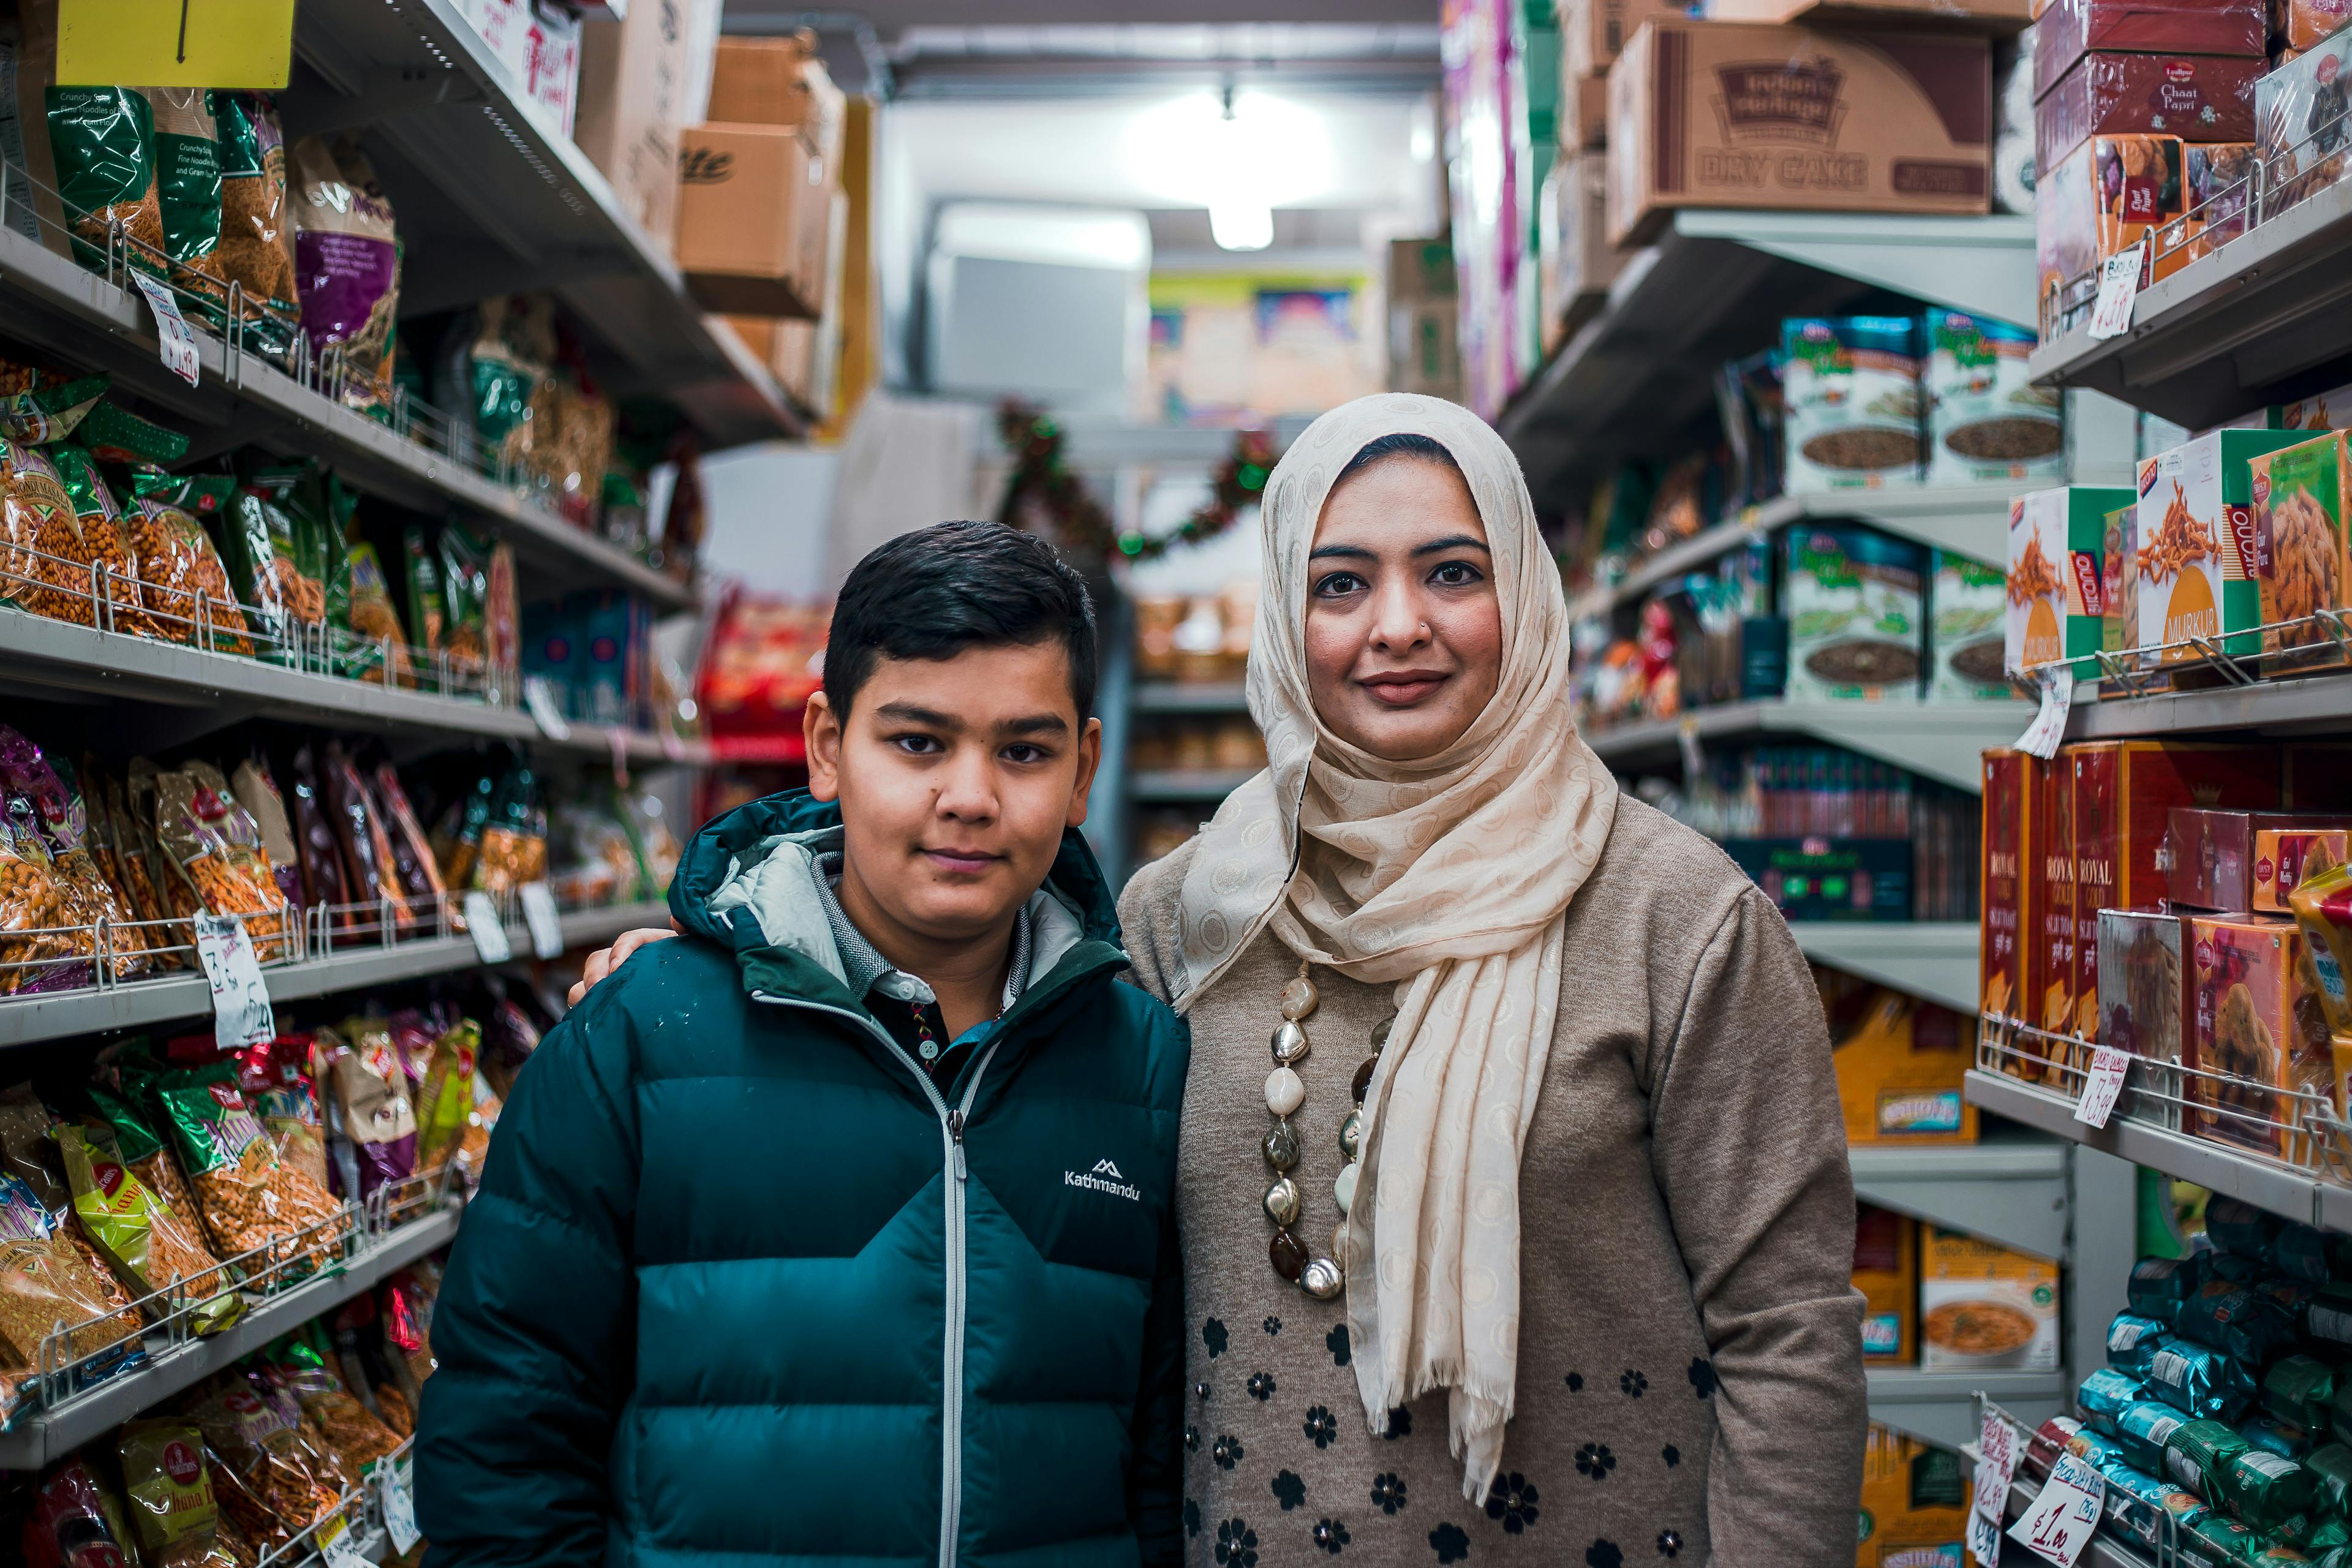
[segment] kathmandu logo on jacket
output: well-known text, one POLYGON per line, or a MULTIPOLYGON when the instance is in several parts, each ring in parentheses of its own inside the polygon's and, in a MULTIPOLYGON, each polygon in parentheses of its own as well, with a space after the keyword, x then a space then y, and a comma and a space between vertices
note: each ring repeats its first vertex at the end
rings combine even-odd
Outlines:
POLYGON ((1139 1189, 1127 1183, 1113 1160, 1104 1159, 1097 1163, 1089 1173, 1066 1170, 1063 1180, 1066 1185, 1094 1191, 1139 1203, 1139 1189))

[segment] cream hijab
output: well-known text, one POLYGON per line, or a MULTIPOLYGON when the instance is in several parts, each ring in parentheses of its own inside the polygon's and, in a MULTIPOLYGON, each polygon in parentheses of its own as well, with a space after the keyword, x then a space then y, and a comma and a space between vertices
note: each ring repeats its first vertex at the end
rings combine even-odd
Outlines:
POLYGON ((1395 984, 1398 1015, 1366 1096, 1362 1159, 1344 1263, 1357 1383, 1373 1431, 1385 1430, 1388 1411, 1440 1386, 1449 1390, 1451 1450, 1465 1461, 1465 1496, 1481 1500, 1499 1468, 1505 1424, 1513 1413, 1520 1300, 1518 1181, 1522 1147, 1543 1077, 1560 995, 1564 910, 1596 863, 1613 820, 1618 788, 1570 719, 1568 623, 1561 589, 1515 458, 1494 430, 1464 408, 1424 395, 1381 394, 1319 416, 1287 451, 1267 482, 1262 519, 1265 581, 1246 675, 1249 710, 1265 736, 1271 765, 1230 795, 1205 830, 1181 891, 1183 1010, 1265 929, 1296 954, 1363 982, 1395 984), (1409 431, 1442 443, 1465 477, 1491 548, 1503 632, 1499 686, 1485 710, 1446 751, 1406 764, 1382 761, 1344 742, 1319 722, 1310 701, 1303 644, 1310 546, 1325 500, 1348 460, 1374 438, 1409 431))

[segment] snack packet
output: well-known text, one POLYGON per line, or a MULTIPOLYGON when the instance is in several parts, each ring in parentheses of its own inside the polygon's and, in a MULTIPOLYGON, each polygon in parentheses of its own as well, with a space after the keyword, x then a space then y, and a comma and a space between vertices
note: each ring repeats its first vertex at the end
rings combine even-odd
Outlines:
POLYGON ((223 220, 221 163, 211 93, 203 88, 148 88, 137 89, 149 106, 153 132, 157 195, 163 247, 173 285, 211 307, 205 313, 212 318, 226 302, 226 286, 206 268, 220 242, 223 220))
POLYGON ((461 1020, 438 1035, 433 1044, 415 1101, 416 1129, 415 1163, 420 1171, 434 1171, 454 1154, 462 1142, 475 1107, 479 1027, 470 1020, 461 1020))
MULTIPOLYGON (((242 1317, 243 1304, 216 1262, 180 1217, 152 1194, 125 1165, 93 1150, 81 1128, 61 1123, 55 1131, 80 1229, 102 1259, 140 1300, 178 1285, 183 1297, 198 1300, 190 1325, 199 1336, 222 1331, 242 1317)), ((169 1303, 158 1301, 151 1309, 159 1319, 168 1313, 169 1303)))
POLYGON ((117 258, 161 279, 169 272, 154 163, 154 128, 151 105, 136 89, 119 87, 54 86, 47 89, 47 127, 58 180, 58 192, 72 236, 74 258, 89 269, 102 271, 117 258))
POLYGON ((293 783, 293 824, 305 906, 327 910, 332 926, 331 940, 357 932, 364 922, 347 881, 331 802, 322 790, 309 743, 296 750, 290 765, 293 783))
POLYGON ((0 438, 0 598, 34 614, 84 626, 94 626, 92 559, 83 542, 74 503, 49 458, 37 449, 0 438))
POLYGON ((78 905, 67 882, 56 868, 38 824, 37 809, 27 796, 0 788, 0 994, 23 994, 72 989, 93 983, 95 941, 77 920, 78 905))
POLYGON ((276 886, 289 905, 301 903, 301 887, 297 848, 284 802, 265 760, 255 754, 239 763, 231 776, 232 794, 255 824, 263 850, 268 857, 276 886))
POLYGON ((123 410, 110 399, 94 406, 76 435, 75 442, 101 462, 127 467, 172 465, 184 458, 190 444, 187 437, 123 410))
POLYGON ((68 1354, 87 1358, 130 1341, 127 1349, 135 1353, 142 1321, 120 1292, 110 1286, 67 1237, 58 1233, 32 1191, 15 1176, 0 1176, 0 1376, 13 1384, 41 1364, 42 1342, 64 1324, 68 1354))
POLYGON ((339 592, 330 595, 329 618, 361 640, 341 665, 345 676, 379 684, 389 682, 405 689, 416 686, 416 675, 382 568, 372 546, 361 542, 350 547, 338 584, 339 592))
POLYGON ((330 1189, 323 1121, 309 1072, 313 1048, 312 1037, 303 1035, 280 1035, 272 1040, 248 1048, 237 1058, 239 1086, 271 1138, 279 1161, 304 1173, 322 1191, 330 1189))
POLYGON ((449 655, 452 670, 463 681, 484 679, 490 660, 488 545, 476 537, 463 523, 454 521, 445 526, 440 536, 441 580, 446 616, 442 648, 449 655))
POLYGON ((73 442, 58 443, 47 449, 75 508, 83 561, 103 570, 103 576, 93 571, 89 591, 105 607, 104 629, 152 637, 156 631, 146 616, 133 555, 123 536, 119 508, 90 452, 73 442))
POLYGON ((130 1532, 120 1508, 89 1461, 78 1454, 59 1463, 41 1477, 24 1523, 23 1543, 28 1568, 120 1568, 135 1561, 130 1532))
POLYGON ((214 914, 243 916, 257 957, 264 963, 293 952, 289 910, 252 817, 236 802, 218 770, 204 762, 191 762, 184 769, 158 775, 157 835, 175 868, 214 914))
POLYGON ((289 1253, 289 1239, 308 1229, 298 1244, 301 1253, 334 1247, 348 1232, 331 1198, 307 1176, 278 1160, 274 1144, 236 1085, 234 1068, 226 1064, 165 1075, 156 1089, 216 1253, 229 1261, 265 1247, 273 1260, 289 1253))
POLYGON ((547 878, 546 817, 538 799, 535 776, 529 765, 517 765, 500 781, 481 835, 479 857, 474 868, 473 887, 502 894, 547 878))
POLYGON ((446 889, 431 847, 394 770, 387 761, 378 764, 372 777, 372 793, 387 838, 401 892, 422 908, 428 907, 446 897, 446 889))
POLYGON ((347 1194, 364 1201, 379 1185, 405 1178, 416 1170, 417 1125, 406 1076, 399 1061, 387 1021, 381 1018, 355 1017, 346 1020, 341 1032, 348 1044, 338 1042, 327 1066, 343 1131, 357 1159, 358 1192, 347 1194))
POLYGON ((355 900, 385 908, 394 930, 403 936, 413 932, 420 923, 419 911, 405 902, 388 836, 358 771, 338 742, 329 742, 324 757, 324 785, 331 816, 343 857, 346 885, 355 900))
POLYGON ((133 472, 132 497, 123 525, 134 557, 143 605, 161 637, 250 658, 254 650, 244 612, 236 603, 228 571, 194 514, 173 497, 186 493, 190 486, 158 469, 143 468, 133 472))
POLYGON ((89 951, 96 953, 96 928, 101 921, 110 923, 106 940, 113 955, 111 969, 116 979, 141 977, 151 971, 148 934, 135 923, 135 916, 109 882, 88 847, 87 815, 83 802, 38 748, 15 730, 0 724, 0 784, 11 798, 27 801, 65 894, 65 910, 74 926, 90 928, 89 951))
POLYGON ((438 565, 419 528, 412 525, 404 530, 403 539, 409 614, 408 627, 410 643, 420 652, 433 652, 441 649, 446 616, 438 565))
POLYGON ((274 108, 266 94, 219 90, 213 94, 221 169, 222 237, 209 267, 226 285, 235 285, 242 297, 247 345, 273 358, 284 360, 300 325, 283 137, 274 108))
POLYGON ((68 378, 30 367, 8 363, 0 378, 0 437, 31 446, 59 440, 72 434, 110 388, 110 377, 103 374, 68 378))
POLYGON ((340 1470, 304 1436, 298 1412, 266 1397, 244 1377, 231 1373, 197 1401, 189 1411, 218 1464, 214 1476, 232 1478, 242 1499, 223 1489, 220 1503, 266 1547, 279 1548, 338 1506, 342 1488, 335 1483, 340 1470))
POLYGON ((316 351, 338 348, 352 384, 342 394, 345 402, 362 408, 389 399, 400 265, 393 210, 365 157, 348 135, 331 144, 316 136, 299 139, 288 152, 289 179, 297 197, 294 201, 296 277, 303 324, 316 351))
POLYGON ((213 1549, 218 1511, 203 1458, 203 1439, 196 1424, 182 1419, 152 1419, 129 1422, 119 1433, 113 1446, 124 1485, 130 1526, 137 1542, 142 1568, 205 1568, 213 1549))

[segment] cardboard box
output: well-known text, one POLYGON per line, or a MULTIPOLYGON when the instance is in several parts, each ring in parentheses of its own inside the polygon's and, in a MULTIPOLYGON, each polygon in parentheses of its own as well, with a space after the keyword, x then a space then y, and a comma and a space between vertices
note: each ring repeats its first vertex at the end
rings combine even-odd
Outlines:
POLYGON ((2063 748, 2053 765, 2067 795, 2063 824, 2069 868, 2064 889, 2073 900, 2068 915, 2072 921, 2070 998, 2074 1011, 2064 1031, 2086 1039, 2097 1040, 2100 970, 2097 942, 2101 910, 2118 905, 2116 857, 2119 837, 2113 816, 2119 796, 2111 785, 2121 745, 2116 742, 2089 742, 2063 748))
MULTIPOLYGON (((2137 671, 2139 667, 2136 551, 2137 510, 2136 493, 2132 503, 2109 510, 2105 517, 2102 565, 2101 649, 2108 658, 2102 665, 2103 672, 2118 667, 2137 671)), ((2169 681, 2126 681, 2116 676, 2104 674, 2101 692, 2109 695, 2126 695, 2159 689, 2169 681)))
POLYGON ((2189 262, 2187 244, 2167 249, 2165 265, 2158 266, 2158 233, 2186 213, 2181 143, 2176 137, 2132 133, 2092 135, 2036 180, 2035 195, 2036 250, 2040 293, 2053 332, 2071 325, 2095 296, 2096 278, 2106 258, 2145 241, 2143 284, 2189 262))
POLYGON ((1797 525, 1784 533, 1783 612, 1790 625, 1786 696, 1794 700, 1910 701, 1917 699, 1924 656, 1923 547, 1863 525, 1797 525))
POLYGON ((1853 1285, 1864 1296, 1863 1342, 1864 1362, 1885 1364, 1910 1364, 1917 1359, 1916 1320, 1919 1279, 1917 1222, 1911 1217, 1864 1204, 1857 1204, 1853 1285))
POLYGON ((1689 206, 1979 214, 1990 210, 1990 56, 1987 41, 1930 35, 1863 35, 1727 23, 1652 21, 1642 29, 1611 73, 1610 237, 1620 245, 1645 240, 1675 208, 1689 206))
POLYGON ((2050 92, 2085 53, 2094 49, 2165 55, 2263 57, 2267 26, 2263 0, 2053 0, 2037 19, 2033 33, 2036 98, 2050 92))
POLYGON ((2343 432, 2330 432, 2292 447, 2250 458, 2250 496, 2253 512, 2253 556, 2262 624, 2267 628, 2263 637, 2264 675, 2301 673, 2352 664, 2340 626, 2308 618, 2347 605, 2347 520, 2352 517, 2352 459, 2343 432))
POLYGON ((797 34, 780 37, 720 36, 714 55, 706 121, 783 127, 806 125, 823 114, 816 86, 806 68, 816 61, 814 35, 797 34))
POLYGON ((2037 340, 2032 331, 1989 318, 1946 310, 1930 310, 1921 322, 1921 393, 1928 435, 1927 482, 1937 484, 2013 483, 2031 488, 2064 482, 2066 472, 2062 401, 2058 392, 2033 384, 2027 362, 2037 340))
MULTIPOLYGON (((1609 91, 1605 74, 1576 78, 1569 86, 1562 100, 1570 110, 1560 118, 1561 142, 1568 150, 1598 151, 1606 146, 1609 111, 1609 91), (1570 138, 1574 137, 1574 147, 1569 147, 1570 138)), ((1605 188, 1605 163, 1602 167, 1605 188)))
POLYGON ((2107 909, 2098 912, 2097 1040, 2146 1058, 2149 1064, 2126 1080, 2126 1106, 2134 1116, 2175 1131, 2179 1127, 2180 1073, 2186 1022, 2191 1012, 2191 990, 2184 917, 2166 912, 2107 909))
POLYGON ((2266 68, 2262 57, 2155 54, 2099 49, 2084 52, 2035 105, 2036 167, 2053 168, 2093 133, 2168 134, 2187 142, 2250 142, 2253 136, 2255 80, 2266 68))
POLYGON ((706 123, 681 132, 677 258, 691 289, 707 308, 730 314, 814 319, 822 306, 825 232, 832 198, 821 163, 797 131, 760 126, 706 123))
POLYGON ((2130 490, 2118 487, 2069 486, 2034 491, 2011 500, 2009 518, 2004 668, 2013 675, 2070 660, 2077 681, 2095 680, 2100 673, 2096 658, 2104 635, 2104 563, 2107 512, 2134 500, 2130 490))
POLYGON ((1782 321, 1785 488, 1791 494, 1816 494, 1859 489, 1908 488, 1920 483, 1922 465, 1918 320, 1906 315, 1787 319, 1782 321))
POLYGON ((2012 694, 2004 673, 2005 571, 1953 552, 1939 549, 1933 552, 1933 575, 1930 589, 1930 672, 1927 694, 1929 700, 1959 702, 2008 700, 2012 694))
POLYGON ((2050 1371, 2058 1365, 2058 1265, 1962 1233, 1931 1226, 1923 1227, 1920 1309, 1921 1369, 1967 1371, 2002 1369, 2050 1371))
POLYGON ((1958 1453, 1923 1443, 1874 1424, 1869 1432, 1860 1503, 1856 1568, 1957 1568, 1964 1560, 1970 1489, 1958 1453))
POLYGON ((1545 178, 1540 212, 1541 305, 1547 351, 1598 311, 1623 262, 1623 254, 1609 244, 1606 234, 1606 174, 1603 158, 1593 153, 1562 155, 1545 178))
POLYGON ((1975 1020, 1890 989, 1882 989, 1833 1047, 1833 1064, 1849 1145, 1971 1143, 1977 1139, 1977 1110, 1963 1100, 1962 1086, 1974 1055, 1975 1020))
POLYGON ((2167 838, 2163 852, 2168 898, 2174 906, 2221 913, 2290 913, 2288 900, 2308 868, 2312 873, 2347 861, 2347 840, 2352 840, 2352 818, 2336 813, 2231 811, 2200 806, 2175 807, 2168 815, 2167 838))
POLYGON ((1690 17, 1692 6, 1664 0, 1562 0, 1556 12, 1561 34, 1563 76, 1569 79, 1605 75, 1644 23, 1654 21, 1684 21, 1690 17))
POLYGON ((2038 950, 2041 886, 2032 817, 2037 776, 2051 765, 2021 750, 1988 749, 1982 755, 1980 914, 1980 1005, 1985 1012, 2008 1018, 2026 1016, 2023 999, 2032 994, 2032 977, 2038 968, 2029 958, 2038 950))
POLYGON ((2138 473, 2138 576, 2140 648, 2160 666, 2202 662, 2206 653, 2188 639, 2204 637, 2231 656, 2250 657, 2260 651, 2261 596, 2250 463, 2254 457, 2298 444, 2306 437, 2300 432, 2223 428, 2141 462, 2138 473))
POLYGON ((2193 915, 2189 920, 2195 980, 2192 1021, 2187 1043, 2191 1131, 2211 1141, 2299 1158, 2304 1145, 2297 1101, 2282 1097, 2281 1089, 2332 1095, 2335 1078, 2330 1037, 2317 988, 2309 981, 2302 934, 2292 921, 2256 915, 2193 915))
POLYGON ((2063 751, 2039 778, 2041 798, 2035 808, 2042 881, 2042 985, 2039 1008, 2028 1015, 2029 1021, 2053 1035, 2074 1034, 2077 945, 2074 886, 2075 837, 2073 819, 2074 794, 2069 760, 2063 751))
POLYGON ((669 248, 676 230, 679 184, 678 154, 688 79, 696 73, 693 48, 695 11, 716 0, 642 0, 617 21, 597 18, 582 22, 577 110, 573 140, 612 183, 623 208, 657 246, 669 248))

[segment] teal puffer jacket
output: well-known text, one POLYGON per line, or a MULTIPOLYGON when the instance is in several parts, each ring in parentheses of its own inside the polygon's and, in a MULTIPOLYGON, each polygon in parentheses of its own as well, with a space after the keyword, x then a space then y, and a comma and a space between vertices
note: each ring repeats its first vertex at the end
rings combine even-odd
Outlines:
POLYGON ((506 1105, 438 1300, 418 1447, 417 1505, 435 1565, 909 1564, 1089 1568, 1178 1561, 1182 1333, 1173 1204, 1178 1116, 1189 1048, 1182 1026, 1160 1003, 1126 984, 1109 890, 1075 833, 1032 906, 1033 979, 1013 1007, 989 1026, 944 1096, 850 994, 814 890, 813 857, 840 842, 835 809, 797 795, 769 797, 719 819, 694 838, 669 899, 688 936, 638 952, 544 1040, 506 1105))

